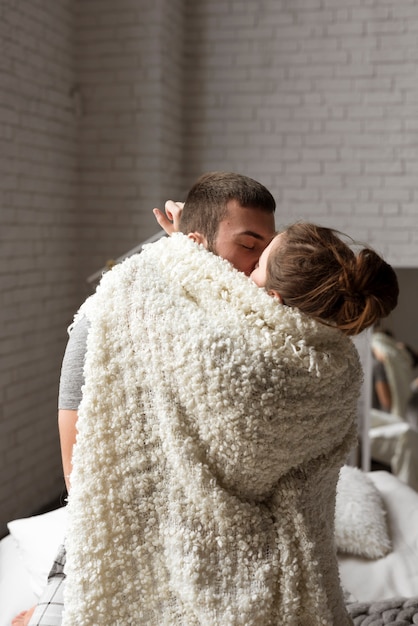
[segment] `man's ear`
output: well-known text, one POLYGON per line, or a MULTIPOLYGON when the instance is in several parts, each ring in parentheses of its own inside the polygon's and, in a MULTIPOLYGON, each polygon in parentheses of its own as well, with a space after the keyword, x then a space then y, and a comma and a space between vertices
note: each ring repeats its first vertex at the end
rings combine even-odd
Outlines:
POLYGON ((199 244, 201 244, 206 248, 208 247, 207 240, 205 236, 198 232, 192 232, 187 235, 188 237, 194 241, 199 244))
POLYGON ((280 294, 280 293, 275 290, 272 290, 272 289, 268 291, 268 295, 269 295, 277 299, 283 304, 283 299, 280 294))

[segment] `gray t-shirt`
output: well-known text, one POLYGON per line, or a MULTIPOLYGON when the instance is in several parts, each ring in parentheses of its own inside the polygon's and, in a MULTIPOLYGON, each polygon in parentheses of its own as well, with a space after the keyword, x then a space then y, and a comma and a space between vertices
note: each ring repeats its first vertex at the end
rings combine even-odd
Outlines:
POLYGON ((74 326, 70 333, 62 364, 58 400, 58 409, 77 410, 82 398, 82 387, 84 383, 84 363, 87 346, 87 338, 89 327, 89 323, 86 317, 81 317, 74 326))

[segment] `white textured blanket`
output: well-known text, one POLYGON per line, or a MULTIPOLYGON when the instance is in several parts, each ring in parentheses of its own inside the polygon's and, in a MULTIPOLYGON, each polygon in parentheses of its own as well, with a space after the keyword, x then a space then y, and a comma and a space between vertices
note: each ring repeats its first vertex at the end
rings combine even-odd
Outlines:
POLYGON ((82 308, 90 320, 83 398, 79 413, 79 433, 74 453, 67 542, 67 580, 64 626, 118 625, 193 626, 349 624, 340 590, 333 541, 334 502, 338 471, 355 439, 356 405, 361 375, 358 355, 351 341, 337 330, 318 324, 295 310, 282 306, 225 262, 180 234, 156 242, 105 275, 96 293, 82 308))

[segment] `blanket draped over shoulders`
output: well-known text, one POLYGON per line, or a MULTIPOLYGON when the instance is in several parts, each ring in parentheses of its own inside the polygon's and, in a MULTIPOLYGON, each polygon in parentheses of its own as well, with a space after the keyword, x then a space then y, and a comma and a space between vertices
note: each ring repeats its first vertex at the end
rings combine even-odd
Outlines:
POLYGON ((361 371, 356 348, 339 330, 318 323, 294 309, 279 304, 228 263, 181 234, 159 240, 108 272, 81 311, 90 321, 85 368, 85 383, 79 415, 68 511, 67 554, 64 626, 109 625, 191 626, 350 625, 340 587, 333 538, 335 494, 339 470, 356 438, 356 417, 361 371))

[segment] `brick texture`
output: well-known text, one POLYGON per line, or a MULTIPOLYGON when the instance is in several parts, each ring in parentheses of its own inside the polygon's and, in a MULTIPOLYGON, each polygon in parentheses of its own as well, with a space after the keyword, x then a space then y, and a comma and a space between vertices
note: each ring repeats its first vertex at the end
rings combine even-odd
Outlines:
POLYGON ((88 275, 102 266, 107 259, 118 257, 159 230, 151 211, 154 206, 161 206, 168 197, 184 195, 182 180, 182 117, 183 43, 184 20, 182 2, 178 0, 161 0, 157 2, 91 0, 77 3, 77 59, 79 95, 81 108, 80 125, 80 237, 82 244, 82 263, 84 274, 88 275))
POLYGON ((77 201, 77 126, 69 91, 74 82, 74 21, 70 2, 64 1, 57 3, 35 0, 29 3, 1 2, 0 109, 0 240, 0 299, 0 520, 3 533, 7 519, 30 513, 59 494, 63 487, 56 421, 56 400, 60 363, 66 339, 65 328, 79 299, 77 273, 78 243, 75 224, 77 201))
POLYGON ((353 0, 345 6, 340 0, 157 0, 151 3, 144 0, 32 0, 24 3, 0 0, 0 238, 1 325, 0 330, 0 493, 1 533, 6 519, 30 513, 60 492, 62 485, 56 422, 56 401, 60 364, 66 340, 65 327, 89 290, 85 278, 157 231, 151 209, 170 197, 181 200, 196 177, 204 171, 224 169, 246 173, 267 185, 278 200, 277 226, 302 218, 333 226, 371 244, 398 268, 418 268, 417 114, 418 108, 417 65, 418 2, 414 0, 353 0))
POLYGON ((404 0, 395 3, 358 0, 344 7, 339 1, 217 2, 188 2, 188 36, 186 40, 187 71, 189 86, 184 115, 190 122, 190 131, 185 137, 189 171, 199 172, 214 169, 228 169, 247 173, 267 184, 278 201, 278 225, 302 218, 338 228, 374 245, 392 263, 400 267, 416 267, 418 263, 417 243, 418 223, 417 193, 415 182, 418 155, 416 115, 418 108, 416 32, 418 27, 418 3, 404 0))

